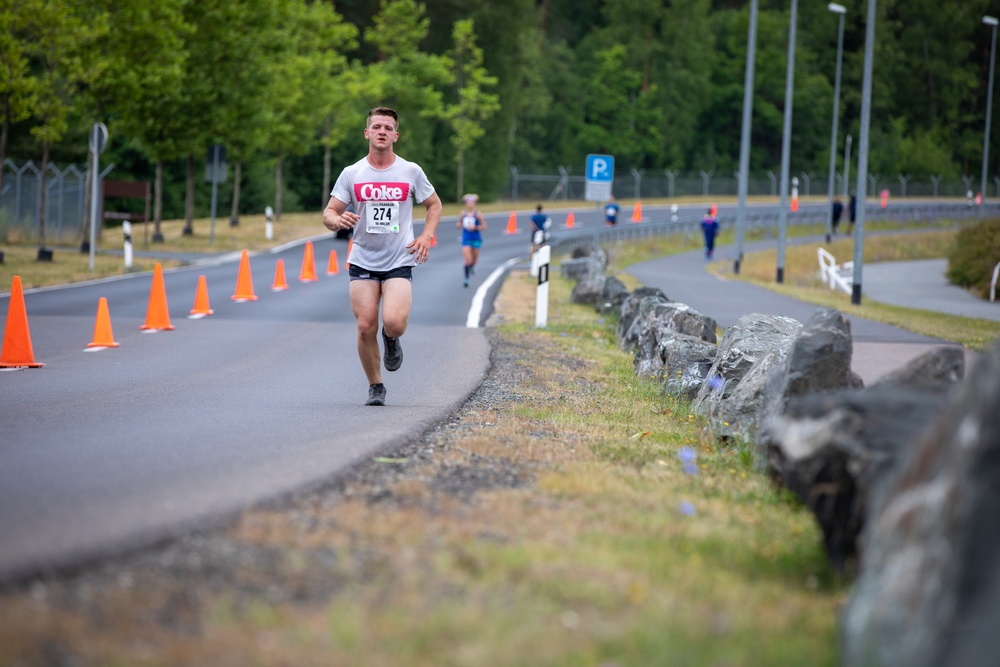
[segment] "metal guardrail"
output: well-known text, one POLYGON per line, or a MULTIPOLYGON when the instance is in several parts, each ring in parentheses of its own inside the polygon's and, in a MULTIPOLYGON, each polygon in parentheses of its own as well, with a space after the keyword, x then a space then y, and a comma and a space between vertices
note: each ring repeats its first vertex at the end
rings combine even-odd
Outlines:
MULTIPOLYGON (((553 229, 550 244, 555 252, 572 252, 573 248, 606 242, 642 240, 665 236, 685 235, 693 239, 700 238, 701 209, 683 209, 674 217, 669 209, 655 210, 646 208, 643 222, 619 222, 616 226, 593 229, 553 229)), ((883 208, 876 202, 867 206, 865 212, 865 222, 884 221, 912 224, 914 228, 932 228, 941 221, 979 220, 980 209, 960 202, 946 203, 920 202, 906 203, 898 202, 883 208)), ((748 210, 746 217, 746 232, 760 232, 766 238, 777 238, 778 212, 764 214, 748 210)), ((828 217, 825 205, 804 207, 788 218, 788 225, 825 225, 828 217)), ((987 216, 1000 216, 1000 204, 987 204, 987 216)), ((721 229, 735 229, 735 219, 722 219, 721 229)))

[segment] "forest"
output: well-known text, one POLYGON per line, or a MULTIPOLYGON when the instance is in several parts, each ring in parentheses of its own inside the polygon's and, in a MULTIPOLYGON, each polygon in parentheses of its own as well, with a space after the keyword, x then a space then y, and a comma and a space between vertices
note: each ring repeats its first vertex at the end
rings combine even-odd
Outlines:
MULTIPOLYGON (((0 161, 87 165, 90 128, 104 122, 111 136, 101 163, 114 163, 113 178, 154 182, 157 220, 206 215, 209 187, 202 176, 209 145, 225 146, 229 173, 218 195, 233 216, 274 205, 278 211, 317 210, 326 204, 332 178, 367 152, 362 132, 368 108, 389 105, 401 113, 398 154, 421 164, 445 201, 457 201, 463 191, 477 191, 485 201, 506 197, 512 166, 526 173, 555 173, 559 166, 581 174, 587 153, 614 154, 619 173, 635 169, 731 173, 738 168, 750 2, 725 0, 157 0, 0 0, 0 161)), ((945 178, 979 175, 982 165, 993 30, 981 18, 1000 15, 1000 0, 877 0, 874 49, 869 172, 945 178)), ((823 0, 797 0, 791 170, 826 173, 828 167, 839 18, 823 0)), ((776 171, 780 162, 791 0, 759 0, 750 172, 776 171)), ((841 0, 846 9, 839 111, 840 143, 848 133, 858 136, 868 0, 841 0)), ((989 179, 1000 172, 1000 145, 991 131, 989 179)))

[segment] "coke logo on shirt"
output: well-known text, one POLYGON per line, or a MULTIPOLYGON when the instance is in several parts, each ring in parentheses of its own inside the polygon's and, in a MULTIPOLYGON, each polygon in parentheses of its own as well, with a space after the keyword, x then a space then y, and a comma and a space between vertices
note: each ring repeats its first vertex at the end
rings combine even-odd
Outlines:
POLYGON ((361 183, 355 184, 355 196, 358 201, 404 201, 408 198, 409 192, 409 184, 402 182, 387 182, 383 183, 361 183))

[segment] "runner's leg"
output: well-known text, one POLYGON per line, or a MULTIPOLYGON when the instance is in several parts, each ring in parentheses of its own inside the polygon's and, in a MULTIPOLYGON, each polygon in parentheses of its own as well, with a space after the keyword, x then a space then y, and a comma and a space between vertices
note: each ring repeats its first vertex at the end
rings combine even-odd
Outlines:
POLYGON ((382 282, 382 317, 383 327, 387 336, 397 338, 405 333, 412 304, 412 286, 410 280, 403 278, 393 278, 382 282))
POLYGON ((381 359, 377 336, 378 332, 378 322, 379 304, 381 296, 381 286, 378 280, 352 280, 349 285, 349 292, 352 309, 357 320, 357 329, 358 333, 357 344, 359 357, 369 384, 377 384, 382 382, 380 364, 381 359))

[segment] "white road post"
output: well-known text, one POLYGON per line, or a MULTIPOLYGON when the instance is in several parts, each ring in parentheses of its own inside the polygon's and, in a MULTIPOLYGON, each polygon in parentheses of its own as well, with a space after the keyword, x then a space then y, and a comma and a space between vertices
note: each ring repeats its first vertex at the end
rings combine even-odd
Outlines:
POLYGON ((535 324, 536 328, 545 328, 547 323, 549 285, 548 281, 551 250, 549 245, 544 245, 536 251, 535 255, 538 259, 538 284, 536 294, 536 313, 535 324))
POLYGON ((265 237, 267 241, 271 241, 273 238, 273 210, 271 206, 266 206, 265 211, 265 216, 266 220, 265 225, 265 237))
POLYGON ((124 266, 126 270, 131 270, 133 267, 133 254, 132 227, 130 221, 124 219, 122 226, 124 241, 124 246, 123 250, 124 258, 124 266))
POLYGON ((544 232, 540 230, 533 233, 533 243, 536 249, 530 256, 530 277, 538 277, 539 267, 539 259, 538 250, 543 247, 544 239, 544 232))

